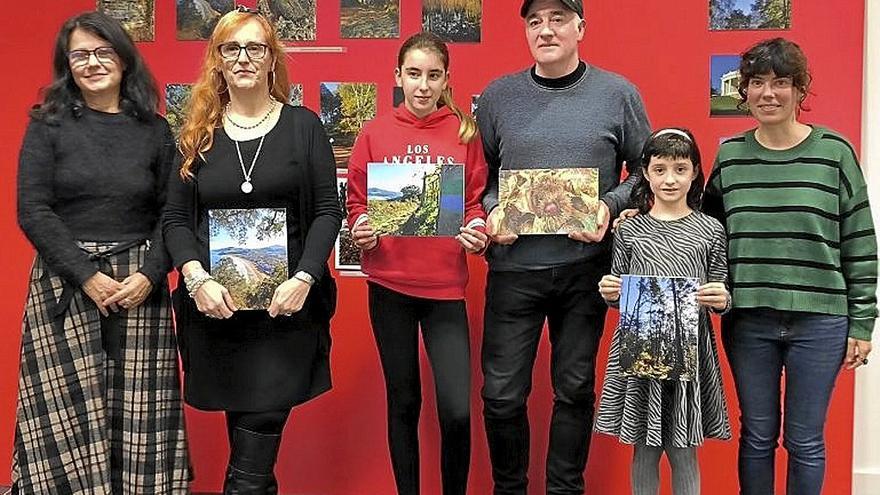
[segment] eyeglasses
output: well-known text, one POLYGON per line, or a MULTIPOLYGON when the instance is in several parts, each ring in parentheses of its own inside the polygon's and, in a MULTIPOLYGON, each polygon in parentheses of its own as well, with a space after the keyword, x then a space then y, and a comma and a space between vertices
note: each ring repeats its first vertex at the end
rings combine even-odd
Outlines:
POLYGON ((235 42, 230 42, 219 45, 218 50, 221 57, 225 60, 237 60, 240 56, 242 50, 245 52, 249 60, 261 60, 266 56, 268 49, 268 45, 259 43, 249 43, 245 45, 240 45, 235 42))
POLYGON ((93 53, 99 63, 102 64, 115 63, 117 59, 117 53, 113 47, 105 46, 89 50, 81 49, 69 51, 67 55, 70 65, 75 68, 81 67, 87 65, 93 53))

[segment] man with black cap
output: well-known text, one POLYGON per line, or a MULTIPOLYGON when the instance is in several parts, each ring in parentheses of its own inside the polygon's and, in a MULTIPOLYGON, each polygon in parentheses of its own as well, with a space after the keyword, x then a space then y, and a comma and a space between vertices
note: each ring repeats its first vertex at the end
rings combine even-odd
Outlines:
POLYGON ((547 495, 582 494, 595 400, 595 361, 607 309, 597 290, 598 280, 610 270, 610 242, 605 237, 608 221, 628 206, 631 188, 640 171, 639 154, 650 129, 641 98, 636 88, 623 78, 579 60, 578 45, 585 33, 582 0, 525 0, 521 9, 527 41, 536 64, 530 69, 503 77, 491 83, 481 95, 478 119, 490 172, 482 203, 489 214, 488 230, 494 242, 487 252, 489 267, 482 353, 484 413, 496 495, 526 495, 529 457, 529 427, 526 408, 534 362, 544 322, 548 322, 551 346, 551 374, 554 396, 546 469, 547 495), (600 202, 597 231, 555 235, 522 236, 499 234, 498 177, 499 169, 574 168, 589 167, 598 168, 600 202), (623 183, 620 179, 624 162, 630 175, 623 183))

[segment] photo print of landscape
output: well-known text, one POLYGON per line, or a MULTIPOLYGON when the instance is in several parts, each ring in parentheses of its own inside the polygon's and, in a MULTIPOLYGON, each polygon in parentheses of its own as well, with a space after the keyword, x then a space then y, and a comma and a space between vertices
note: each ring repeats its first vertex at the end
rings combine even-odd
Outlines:
POLYGON ((457 236, 463 223, 464 199, 463 164, 435 164, 369 163, 367 173, 368 216, 374 229, 382 235, 401 236, 457 236))
POLYGON ((276 288, 289 278, 288 261, 286 208, 259 208, 255 209, 212 209, 208 210, 209 231, 210 274, 230 292, 238 309, 252 310, 268 308, 276 288))
POLYGON ((500 231, 504 233, 527 234, 565 234, 576 231, 592 232, 596 230, 598 205, 598 168, 561 168, 559 169, 544 169, 500 170, 499 187, 500 231))
POLYGON ((167 121, 176 140, 184 122, 186 106, 191 94, 191 84, 166 84, 165 89, 165 101, 166 109, 165 116, 167 121))
POLYGON ((481 42, 482 0, 423 0, 422 7, 422 29, 434 33, 447 42, 481 42))
POLYGON ((311 41, 316 39, 316 0, 257 0, 258 11, 274 24, 280 39, 290 41, 311 41))
POLYGON ((97 0, 96 9, 119 21, 134 41, 154 41, 155 9, 154 0, 97 0))
POLYGON ((354 242, 347 220, 348 213, 346 204, 347 194, 347 178, 345 170, 339 169, 337 175, 337 184, 338 202, 343 213, 343 217, 339 232, 335 242, 334 267, 338 270, 353 271, 359 271, 361 268, 361 251, 354 242))
POLYGON ((398 38, 400 34, 400 15, 399 0, 341 0, 340 19, 340 30, 341 38, 353 39, 358 38, 398 38))
POLYGON ((176 0, 177 22, 177 40, 204 40, 208 39, 221 16, 235 8, 235 0, 176 0))
POLYGON ((740 109, 741 98, 738 92, 738 86, 741 79, 739 68, 741 58, 737 55, 712 55, 710 61, 710 116, 736 116, 749 115, 744 105, 740 109))
POLYGON ((376 115, 377 86, 373 83, 348 83, 326 82, 320 84, 320 116, 331 142, 336 160, 337 167, 346 168, 356 138, 366 121, 373 119, 376 115))
POLYGON ((696 376, 698 359, 698 332, 700 309, 695 297, 700 282, 695 278, 661 277, 633 275, 623 275, 620 302, 620 317, 617 331, 621 371, 623 375, 662 380, 691 381, 696 376))
POLYGON ((786 30, 791 28, 791 8, 792 0, 709 0, 710 30, 758 30, 765 29, 786 30))
POLYGON ((299 83, 295 83, 290 85, 290 91, 287 103, 294 106, 303 106, 303 85, 299 83))

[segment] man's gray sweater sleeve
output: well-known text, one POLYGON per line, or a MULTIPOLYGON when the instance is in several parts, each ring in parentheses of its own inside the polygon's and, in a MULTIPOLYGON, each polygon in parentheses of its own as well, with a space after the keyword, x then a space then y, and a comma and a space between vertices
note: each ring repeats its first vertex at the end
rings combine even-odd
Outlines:
POLYGON ((624 162, 629 176, 617 186, 606 193, 601 199, 608 205, 611 218, 617 217, 621 211, 631 206, 630 196, 635 183, 639 178, 642 169, 641 152, 645 142, 651 133, 651 129, 643 102, 639 93, 633 86, 629 86, 629 91, 623 100, 620 120, 618 158, 624 162))

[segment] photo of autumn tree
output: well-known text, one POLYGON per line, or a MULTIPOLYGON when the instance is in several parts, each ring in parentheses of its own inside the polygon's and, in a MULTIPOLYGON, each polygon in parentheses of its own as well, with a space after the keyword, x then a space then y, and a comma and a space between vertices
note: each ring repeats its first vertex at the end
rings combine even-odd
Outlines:
POLYGON ((373 83, 348 83, 326 82, 320 84, 320 116, 330 139, 336 160, 337 167, 346 168, 353 145, 365 122, 376 117, 376 108, 377 86, 373 83))
POLYGON ((134 41, 154 41, 155 9, 154 0, 97 0, 97 9, 120 22, 134 41))
POLYGON ((662 380, 691 381, 696 376, 698 355, 697 343, 700 309, 695 296, 700 282, 695 278, 682 278, 623 275, 620 302, 620 318, 617 330, 618 343, 620 350, 620 365, 623 375, 662 380))
POLYGON ((561 168, 559 169, 522 169, 516 170, 504 169, 499 172, 499 227, 501 232, 521 235, 532 234, 566 234, 577 231, 595 232, 597 223, 598 200, 598 168, 561 168))
POLYGON ((340 32, 341 38, 399 38, 400 17, 399 0, 341 0, 340 19, 340 32))
POLYGON ((166 84, 165 91, 166 118, 175 138, 178 136, 184 122, 186 106, 188 102, 191 92, 191 84, 166 84))
POLYGON ((212 209, 208 210, 209 232, 210 274, 229 291, 239 309, 267 309, 276 288, 289 278, 288 263, 286 208, 258 208, 254 209, 212 209))
POLYGON ((209 38, 220 17, 229 12, 235 7, 234 0, 176 0, 176 7, 177 19, 176 23, 178 40, 204 40, 209 38))
POLYGON ((783 30, 791 28, 791 6, 792 0, 709 0, 710 30, 750 30, 771 29, 783 30))
POLYGON ((294 41, 308 41, 315 40, 316 34, 316 0, 258 0, 257 5, 259 12, 274 24, 280 39, 294 41))
POLYGON ((422 28, 439 36, 446 42, 479 42, 481 38, 482 8, 482 0, 423 0, 422 28))

